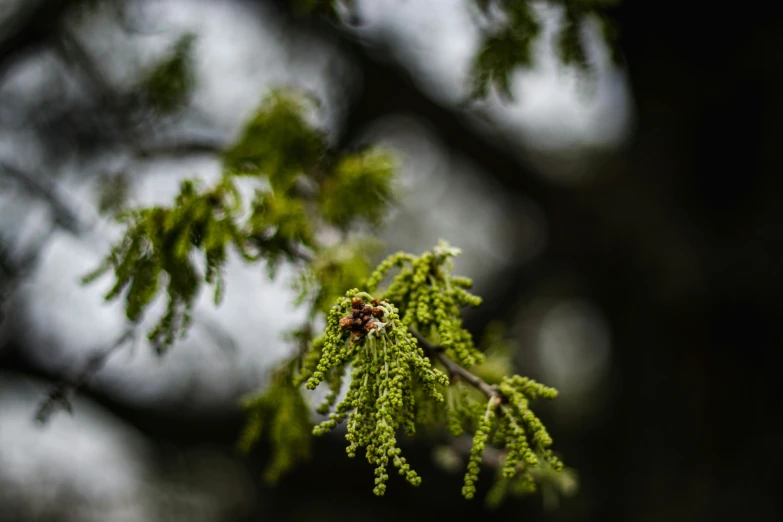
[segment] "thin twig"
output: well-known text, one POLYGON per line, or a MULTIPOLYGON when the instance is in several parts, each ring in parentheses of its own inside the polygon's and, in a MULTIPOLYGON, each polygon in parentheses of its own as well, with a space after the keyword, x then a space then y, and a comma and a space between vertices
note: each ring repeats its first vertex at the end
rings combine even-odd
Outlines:
POLYGON ((74 64, 81 73, 85 88, 89 90, 101 105, 115 125, 113 129, 119 137, 131 143, 137 150, 139 138, 136 132, 136 126, 132 116, 133 106, 129 107, 131 100, 124 98, 115 88, 76 35, 62 27, 60 37, 56 42, 55 50, 65 62, 74 64))
POLYGON ((443 347, 433 344, 412 328, 408 328, 410 332, 414 337, 430 359, 435 359, 445 366, 451 377, 456 376, 483 392, 489 398, 497 397, 499 394, 496 386, 487 383, 479 377, 452 360, 445 354, 443 347))
POLYGON ((56 185, 50 182, 44 183, 32 175, 4 160, 0 160, 0 170, 17 184, 30 194, 48 203, 51 209, 57 225, 75 235, 79 235, 91 227, 66 203, 64 198, 60 196, 56 185))
POLYGON ((174 157, 198 154, 205 154, 218 155, 226 151, 227 145, 224 139, 218 136, 212 135, 199 135, 195 134, 191 136, 181 137, 175 137, 168 140, 162 140, 152 143, 141 143, 133 150, 137 157, 141 159, 168 157, 174 157))
POLYGON ((71 399, 74 393, 86 384, 106 363, 110 355, 129 342, 133 341, 137 334, 137 328, 131 325, 116 340, 110 347, 91 356, 83 367, 73 379, 64 379, 50 390, 46 398, 38 408, 35 418, 38 423, 43 424, 47 422, 53 412, 59 407, 65 409, 70 414, 72 410, 71 399))

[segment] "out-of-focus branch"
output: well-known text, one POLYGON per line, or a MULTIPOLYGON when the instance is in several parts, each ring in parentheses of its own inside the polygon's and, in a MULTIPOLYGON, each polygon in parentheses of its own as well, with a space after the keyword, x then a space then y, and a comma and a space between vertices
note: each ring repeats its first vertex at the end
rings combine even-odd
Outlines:
POLYGON ((80 235, 91 227, 83 221, 60 194, 55 184, 48 181, 43 181, 34 175, 4 160, 0 160, 0 172, 31 195, 49 204, 52 210, 56 224, 74 235, 80 235))
POLYGON ((59 38, 56 42, 55 49, 64 62, 75 65, 82 78, 85 88, 90 91, 100 105, 105 117, 113 121, 110 129, 121 141, 132 144, 133 148, 138 148, 139 137, 137 132, 137 125, 134 119, 134 105, 133 100, 121 95, 111 84, 104 73, 76 36, 66 29, 61 29, 59 38))
MULTIPOLYGON (((93 228, 93 223, 88 222, 84 217, 80 216, 61 194, 55 182, 43 176, 36 175, 0 158, 0 175, 4 176, 30 195, 48 204, 52 210, 56 225, 75 235, 80 235, 93 228)), ((226 147, 226 141, 212 133, 194 134, 183 137, 137 144, 132 151, 135 159, 153 159, 171 156, 178 156, 203 153, 219 155, 226 147)))
MULTIPOLYGON (((3 160, 0 160, 0 174, 5 176, 32 196, 46 202, 52 210, 54 217, 53 229, 60 228, 76 236, 81 236, 94 228, 94 224, 78 214, 59 193, 56 183, 48 178, 30 173, 3 160)), ((40 422, 45 422, 58 405, 70 411, 70 397, 101 370, 110 355, 137 337, 138 325, 129 325, 110 347, 89 357, 75 379, 63 381, 54 387, 39 408, 36 417, 40 422)), ((194 310, 194 319, 208 329, 207 334, 228 352, 236 352, 236 345, 229 332, 212 319, 194 310)), ((13 269, 20 269, 19 265, 30 267, 36 253, 32 253, 24 263, 15 263, 13 269)), ((2 291, 3 301, 12 292, 15 286, 4 284, 2 291)), ((149 155, 162 154, 166 147, 153 148, 148 151, 149 155)), ((108 239, 98 241, 98 248, 108 249, 110 245, 108 239)), ((179 146, 194 147, 182 141, 179 146)), ((216 144, 213 149, 216 153, 219 149, 216 144)))
POLYGON ((91 356, 83 367, 73 379, 64 379, 50 390, 46 398, 40 405, 36 413, 36 421, 44 424, 59 407, 72 414, 72 406, 71 401, 73 394, 86 384, 106 363, 109 357, 120 348, 135 339, 137 335, 137 327, 129 326, 110 347, 91 356))
POLYGON ((65 14, 71 6, 75 4, 76 0, 42 0, 37 2, 33 1, 18 2, 21 6, 15 15, 8 20, 5 25, 6 32, 0 36, 0 80, 4 77, 7 71, 18 62, 47 45, 56 36, 65 14))
POLYGON ((175 157, 199 154, 211 154, 216 155, 220 154, 225 150, 227 145, 224 139, 216 136, 199 136, 196 135, 179 138, 175 138, 154 143, 140 144, 134 151, 137 157, 143 159, 169 157, 175 157))

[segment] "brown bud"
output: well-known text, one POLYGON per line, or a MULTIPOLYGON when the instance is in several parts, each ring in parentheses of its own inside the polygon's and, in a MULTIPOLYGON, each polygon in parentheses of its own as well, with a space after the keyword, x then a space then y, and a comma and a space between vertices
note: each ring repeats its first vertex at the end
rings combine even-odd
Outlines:
POLYGON ((374 298, 372 302, 374 306, 380 306, 380 301, 376 298, 375 300, 374 298))
POLYGON ((353 309, 360 309, 364 306, 364 302, 359 298, 357 297, 353 297, 351 303, 353 309))
POLYGON ((372 315, 377 318, 382 318, 384 314, 384 311, 379 307, 377 307, 372 310, 372 315))
POLYGON ((358 310, 354 310, 352 314, 352 317, 355 319, 359 319, 361 316, 361 312, 358 310))
POLYGON ((339 325, 341 329, 346 330, 350 329, 354 326, 354 322, 353 318, 349 317, 344 317, 339 320, 339 325))
POLYGON ((371 314, 373 309, 371 306, 367 305, 366 304, 363 308, 363 313, 367 315, 369 315, 371 314))

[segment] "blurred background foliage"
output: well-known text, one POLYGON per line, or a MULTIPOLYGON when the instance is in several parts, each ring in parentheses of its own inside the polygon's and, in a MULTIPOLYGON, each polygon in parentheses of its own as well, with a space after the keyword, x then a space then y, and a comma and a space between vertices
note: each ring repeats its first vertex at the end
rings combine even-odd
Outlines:
MULTIPOLYGON (((781 18, 759 9, 684 8, 677 2, 552 1, 452 1, 354 0, 347 10, 330 2, 165 0, 111 1, 0 1, 0 412, 0 520, 198 520, 411 519, 660 520, 775 520, 782 514, 777 482, 782 456, 774 355, 781 344, 779 294, 783 290, 779 153, 781 18), (342 173, 335 193, 355 191, 357 170, 382 178, 391 166, 369 144, 391 151, 399 169, 398 203, 377 228, 378 257, 399 249, 420 253, 442 236, 466 250, 458 271, 473 277, 484 304, 465 318, 476 339, 488 331, 492 354, 481 369, 489 381, 509 367, 560 389, 559 400, 543 405, 542 417, 570 468, 539 495, 506 501, 495 509, 460 498, 465 453, 438 444, 400 443, 428 487, 413 489, 392 477, 390 493, 378 500, 365 488, 372 473, 365 463, 344 458, 342 435, 316 439, 298 455, 277 454, 274 435, 261 441, 261 450, 244 457, 235 448, 245 420, 239 398, 271 382, 270 372, 296 348, 296 334, 283 338, 306 318, 292 306, 308 281, 293 281, 284 261, 273 281, 228 255, 225 302, 214 310, 212 292, 198 293, 191 334, 161 359, 148 354, 142 338, 109 350, 124 333, 124 307, 101 303, 110 286, 85 291, 78 283, 124 231, 108 218, 135 205, 169 205, 187 177, 215 186, 233 158, 239 170, 256 161, 275 162, 275 148, 262 158, 247 158, 229 145, 252 135, 253 118, 277 117, 258 103, 265 93, 282 86, 312 93, 317 102, 307 116, 319 135, 291 144, 286 133, 257 139, 295 148, 308 166, 332 150, 354 159, 326 164, 342 173), (100 368, 74 399, 73 416, 57 414, 43 428, 32 423, 36 408, 60 379, 79 381, 81 368, 92 361, 100 368), (277 461, 310 457, 270 488, 277 461)), ((348 249, 325 253, 315 267, 335 274, 335 286, 312 298, 323 305, 339 293, 337 282, 369 271, 348 249)), ((345 223, 344 207, 321 209, 337 227, 345 223)), ((166 304, 152 299, 150 309, 162 316, 166 304)), ((491 482, 479 482, 479 497, 485 497, 491 482)))

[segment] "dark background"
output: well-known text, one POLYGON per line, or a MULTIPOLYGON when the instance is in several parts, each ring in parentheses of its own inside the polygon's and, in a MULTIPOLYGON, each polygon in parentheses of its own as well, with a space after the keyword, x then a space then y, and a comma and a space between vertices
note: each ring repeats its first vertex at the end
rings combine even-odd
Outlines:
MULTIPOLYGON (((471 316, 469 326, 477 333, 492 319, 502 318, 509 296, 546 294, 549 281, 563 280, 601 309, 612 331, 611 374, 605 379, 606 403, 584 429, 574 430, 552 418, 549 424, 559 449, 579 472, 581 492, 553 511, 544 511, 537 497, 508 502, 497 512, 485 512, 480 502, 466 502, 459 497, 461 477, 427 467, 428 448, 409 449, 427 484, 415 490, 393 480, 385 499, 370 495, 371 471, 363 460, 346 460, 340 440, 316 440, 314 459, 271 490, 258 484, 258 503, 244 519, 299 520, 316 517, 346 520, 444 519, 453 521, 481 519, 670 521, 719 520, 774 520, 782 517, 779 487, 783 444, 776 354, 781 346, 780 297, 783 286, 783 220, 781 154, 783 20, 757 8, 693 6, 678 2, 626 2, 610 11, 620 26, 619 46, 629 77, 636 114, 635 127, 626 146, 602 158, 598 174, 589 183, 563 188, 546 181, 531 167, 474 129, 459 112, 443 107, 415 88, 403 69, 322 21, 296 18, 292 23, 332 38, 352 54, 363 75, 363 88, 350 107, 343 143, 352 142, 351 131, 389 114, 407 111, 428 120, 446 145, 467 155, 508 191, 533 199, 542 210, 550 233, 543 252, 503 273, 481 313, 471 316)), ((238 414, 181 417, 175 414, 153 414, 118 404, 96 391, 84 391, 158 443, 161 453, 205 444, 229 455, 243 420, 238 414)), ((58 20, 69 2, 45 1, 0 40, 0 71, 56 40, 58 20)), ((0 365, 6 370, 52 379, 16 355, 18 349, 4 352, 0 365)), ((255 481, 265 457, 263 450, 244 461, 255 481)))

